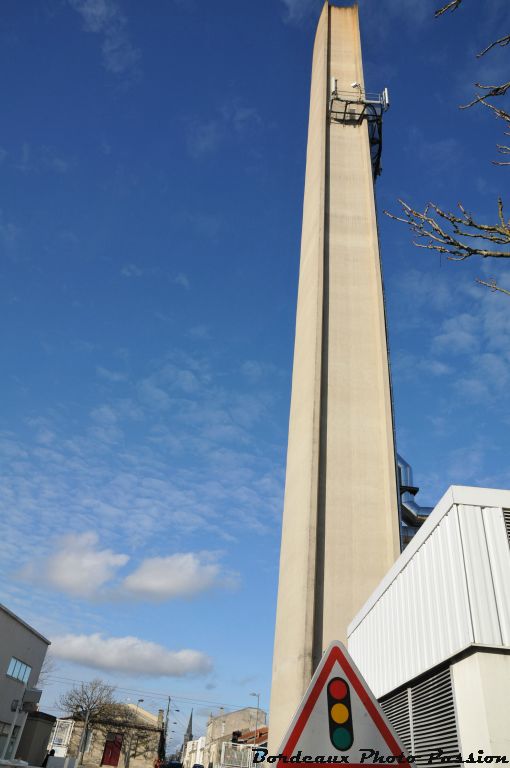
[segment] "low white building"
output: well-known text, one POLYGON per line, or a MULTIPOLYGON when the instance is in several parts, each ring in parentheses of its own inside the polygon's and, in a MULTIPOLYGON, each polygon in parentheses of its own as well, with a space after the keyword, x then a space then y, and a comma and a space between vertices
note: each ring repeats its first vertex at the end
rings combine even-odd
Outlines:
POLYGON ((399 734, 407 751, 417 757, 417 765, 426 764, 428 755, 438 748, 452 755, 461 752, 466 760, 470 752, 510 756, 510 491, 470 487, 452 486, 436 506, 430 516, 348 627, 348 649, 399 734))
POLYGON ((206 736, 201 737, 187 742, 182 762, 184 768, 193 768, 194 765, 204 765, 204 751, 206 743, 206 736))

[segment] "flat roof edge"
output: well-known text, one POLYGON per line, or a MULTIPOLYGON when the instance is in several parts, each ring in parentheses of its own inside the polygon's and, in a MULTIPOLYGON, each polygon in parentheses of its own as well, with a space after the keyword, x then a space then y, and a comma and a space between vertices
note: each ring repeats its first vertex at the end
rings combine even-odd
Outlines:
POLYGON ((51 645, 51 641, 49 640, 25 621, 18 616, 12 611, 4 605, 0 603, 0 610, 2 610, 12 618, 27 629, 36 636, 48 645, 51 645))
POLYGON ((510 490, 479 487, 473 486, 461 486, 451 485, 438 502, 427 519, 407 546, 387 572, 349 624, 347 628, 347 638, 351 635, 372 609, 382 595, 386 592, 400 572, 404 569, 442 519, 449 511, 454 504, 510 509, 510 490))

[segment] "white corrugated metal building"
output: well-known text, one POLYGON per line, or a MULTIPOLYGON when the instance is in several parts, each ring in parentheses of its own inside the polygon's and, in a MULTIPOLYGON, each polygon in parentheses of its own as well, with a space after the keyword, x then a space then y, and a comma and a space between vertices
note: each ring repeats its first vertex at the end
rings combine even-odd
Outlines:
POLYGON ((407 750, 417 757, 417 764, 426 764, 428 755, 439 747, 453 755, 460 751, 466 759, 470 752, 510 756, 510 491, 469 487, 451 486, 425 523, 351 623, 348 630, 349 651, 399 733, 407 750))

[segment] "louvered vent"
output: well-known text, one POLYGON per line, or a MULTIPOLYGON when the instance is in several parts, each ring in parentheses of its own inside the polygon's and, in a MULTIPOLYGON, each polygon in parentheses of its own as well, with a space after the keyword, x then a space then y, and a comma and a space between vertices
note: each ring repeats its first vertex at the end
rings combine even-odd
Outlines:
MULTIPOLYGON (((412 719, 413 753, 416 757, 416 766, 427 765, 430 753, 440 748, 446 752, 444 756, 458 754, 459 748, 450 669, 448 668, 425 681, 413 687, 411 691, 412 707, 412 719)), ((458 763, 450 762, 448 768, 458 767, 458 763)))
POLYGON ((503 510, 503 514, 507 537, 510 546, 510 510, 503 510))
MULTIPOLYGON (((386 698, 380 702, 385 714, 400 740, 406 754, 412 754, 416 759, 414 766, 427 766, 430 754, 440 749, 444 750, 443 757, 460 753, 458 738, 450 668, 446 668, 418 684, 386 698)), ((459 768, 459 762, 448 762, 448 768, 459 768)))
POLYGON ((408 688, 381 702, 381 705, 385 714, 400 740, 407 755, 412 753, 411 729, 408 688))

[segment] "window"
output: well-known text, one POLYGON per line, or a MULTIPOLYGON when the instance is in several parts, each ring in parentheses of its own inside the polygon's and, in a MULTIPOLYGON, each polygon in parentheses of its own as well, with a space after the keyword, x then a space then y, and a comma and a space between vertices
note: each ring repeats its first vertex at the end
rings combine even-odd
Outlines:
POLYGON ((7 675, 11 677, 24 683, 27 683, 32 669, 31 667, 18 659, 12 657, 7 670, 7 675))

